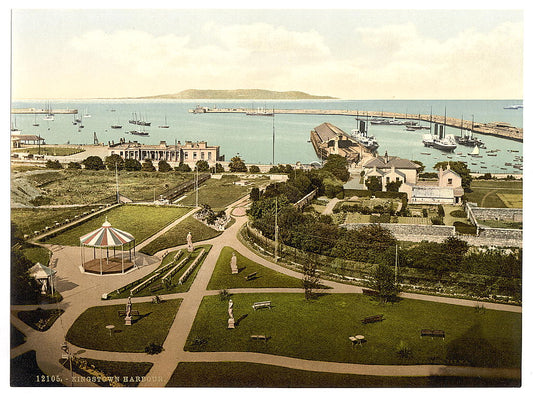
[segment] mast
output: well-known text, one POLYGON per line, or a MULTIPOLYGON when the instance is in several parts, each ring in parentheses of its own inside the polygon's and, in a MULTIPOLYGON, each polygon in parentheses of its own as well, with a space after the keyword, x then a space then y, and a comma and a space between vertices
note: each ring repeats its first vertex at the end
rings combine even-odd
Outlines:
POLYGON ((273 120, 272 127, 272 164, 274 167, 275 163, 275 129, 274 118, 275 120, 274 113, 274 108, 273 111, 273 117, 272 122, 273 120))

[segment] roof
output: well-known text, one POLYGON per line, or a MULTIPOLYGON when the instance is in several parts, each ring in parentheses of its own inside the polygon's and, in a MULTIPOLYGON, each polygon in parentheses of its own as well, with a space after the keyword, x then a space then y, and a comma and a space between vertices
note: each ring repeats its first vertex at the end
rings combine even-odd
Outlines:
POLYGON ((412 198, 436 198, 434 199, 441 198, 454 198, 454 188, 444 187, 418 186, 414 185, 412 189, 412 198))
POLYGON ((314 128, 314 130, 318 136, 322 143, 330 140, 338 136, 349 137, 344 131, 337 127, 329 123, 322 123, 322 124, 314 128))
POLYGON ((34 266, 29 269, 29 271, 30 275, 36 279, 43 279, 47 278, 52 275, 54 275, 57 271, 54 270, 49 267, 43 265, 39 262, 37 262, 34 266))
POLYGON ((100 228, 85 235, 80 238, 80 244, 88 246, 103 247, 111 247, 120 246, 127 243, 131 242, 135 239, 132 235, 124 231, 111 227, 111 224, 106 220, 100 228))
POLYGON ((379 169, 386 168, 390 168, 394 167, 398 169, 419 169, 421 166, 407 159, 405 159, 395 156, 378 156, 373 158, 362 166, 366 168, 371 168, 375 167, 379 169))

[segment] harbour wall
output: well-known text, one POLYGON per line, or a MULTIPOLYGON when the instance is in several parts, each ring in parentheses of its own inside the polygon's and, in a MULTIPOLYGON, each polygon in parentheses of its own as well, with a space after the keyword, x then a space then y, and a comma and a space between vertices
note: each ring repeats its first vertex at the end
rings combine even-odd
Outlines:
MULTIPOLYGON (((477 134, 491 135, 497 137, 523 142, 523 129, 511 126, 504 123, 495 122, 491 123, 477 123, 470 121, 436 115, 429 115, 372 111, 342 110, 298 109, 276 109, 275 114, 323 115, 347 116, 364 118, 368 117, 379 118, 415 120, 439 124, 470 131, 477 134)), ((249 113, 255 110, 244 108, 204 108, 206 111, 198 114, 215 113, 249 113)))

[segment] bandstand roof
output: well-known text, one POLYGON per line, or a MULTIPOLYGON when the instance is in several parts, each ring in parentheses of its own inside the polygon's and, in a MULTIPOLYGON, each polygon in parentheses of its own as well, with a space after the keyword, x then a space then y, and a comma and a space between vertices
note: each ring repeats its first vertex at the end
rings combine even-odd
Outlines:
POLYGON ((120 246, 130 242, 135 239, 132 235, 126 232, 112 227, 110 223, 106 220, 100 228, 85 235, 80 238, 80 244, 87 246, 104 247, 111 247, 120 246))

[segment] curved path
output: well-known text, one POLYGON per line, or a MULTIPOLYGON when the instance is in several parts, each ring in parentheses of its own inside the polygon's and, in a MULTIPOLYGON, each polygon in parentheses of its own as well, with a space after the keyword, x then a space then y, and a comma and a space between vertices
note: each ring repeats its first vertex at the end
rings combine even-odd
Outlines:
MULTIPOLYGON (((79 357, 118 361, 139 362, 150 362, 154 365, 139 386, 165 386, 172 375, 178 363, 185 361, 201 362, 234 361, 260 363, 313 371, 383 376, 420 376, 443 375, 520 378, 520 369, 502 369, 431 365, 396 366, 392 365, 369 365, 316 361, 250 352, 188 352, 183 350, 201 302, 204 296, 218 294, 218 291, 206 289, 223 246, 230 246, 244 256, 266 267, 290 276, 301 278, 300 273, 271 262, 252 251, 237 238, 238 232, 248 219, 244 216, 236 217, 235 224, 215 238, 203 242, 212 245, 188 292, 161 296, 165 299, 178 298, 183 299, 160 354, 154 356, 143 353, 126 353, 89 350, 69 344, 70 351, 79 357)), ((30 350, 35 350, 38 364, 44 373, 61 377, 66 385, 70 385, 71 375, 58 361, 62 353, 60 347, 69 328, 83 311, 92 306, 110 305, 108 301, 101 301, 102 295, 145 276, 156 269, 165 253, 184 246, 166 249, 149 258, 146 265, 126 274, 100 276, 81 273, 79 267, 81 248, 55 245, 52 258, 57 259, 57 289, 63 295, 63 301, 58 304, 39 305, 43 308, 60 308, 65 311, 47 332, 38 332, 30 328, 17 318, 13 313, 20 310, 34 309, 38 306, 11 306, 12 313, 11 322, 27 336, 27 342, 11 350, 11 359, 30 350)), ((467 300, 403 293, 402 297, 468 306, 476 306, 478 302, 467 300)), ((362 287, 324 280, 323 284, 331 288, 330 293, 362 293, 362 287)), ((231 293, 278 292, 301 292, 303 289, 285 288, 258 288, 254 289, 230 289, 231 293)), ((489 303, 483 303, 485 308, 504 311, 521 312, 521 307, 489 303)), ((228 215, 248 201, 245 196, 227 209, 228 215)), ((152 240, 180 221, 184 216, 153 236, 152 240)), ((151 297, 132 298, 133 303, 151 300, 151 297)), ((96 386, 89 382, 76 382, 75 386, 96 386)), ((125 304, 127 299, 116 299, 112 304, 125 304)))

